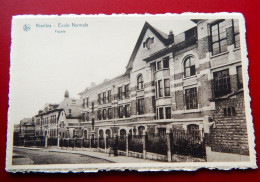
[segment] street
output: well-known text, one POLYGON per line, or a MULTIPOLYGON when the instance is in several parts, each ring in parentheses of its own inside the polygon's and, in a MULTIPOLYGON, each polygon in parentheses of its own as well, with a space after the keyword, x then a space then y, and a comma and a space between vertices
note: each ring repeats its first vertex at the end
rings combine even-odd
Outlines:
MULTIPOLYGON (((106 160, 92 157, 86 155, 76 154, 65 153, 53 152, 48 151, 50 150, 44 149, 40 149, 34 150, 23 148, 14 148, 13 151, 16 155, 19 155, 23 157, 23 158, 27 158, 33 161, 33 164, 80 164, 99 163, 111 163, 111 162, 106 160)), ((15 157, 13 157, 13 165, 23 165, 23 163, 19 163, 15 157)))

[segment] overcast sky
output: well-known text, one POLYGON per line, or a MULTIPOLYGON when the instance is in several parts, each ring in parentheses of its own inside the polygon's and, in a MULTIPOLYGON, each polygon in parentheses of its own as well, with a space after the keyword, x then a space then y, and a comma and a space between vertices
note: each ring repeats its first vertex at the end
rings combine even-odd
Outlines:
POLYGON ((63 17, 42 18, 38 16, 34 18, 16 18, 13 24, 12 31, 11 79, 9 101, 10 99, 9 121, 17 123, 22 119, 26 117, 31 117, 37 113, 39 109, 42 109, 45 103, 58 103, 62 101, 66 89, 68 89, 71 97, 79 98, 78 93, 82 92, 91 82, 102 83, 106 78, 110 79, 125 72, 125 68, 141 31, 145 22, 149 22, 152 26, 168 34, 170 30, 176 35, 196 25, 189 20, 177 20, 170 16, 159 17, 153 16, 142 16, 108 17, 104 18, 98 17, 73 18, 63 17), (71 27, 59 28, 58 23, 66 24, 77 23, 85 23, 89 24, 87 28, 75 28, 71 27), (31 29, 27 32, 22 29, 25 24, 30 25, 31 29), (55 33, 55 30, 65 30, 67 33, 55 33), (36 24, 41 24, 44 28, 36 28, 36 24), (52 28, 46 28, 49 24, 52 28))

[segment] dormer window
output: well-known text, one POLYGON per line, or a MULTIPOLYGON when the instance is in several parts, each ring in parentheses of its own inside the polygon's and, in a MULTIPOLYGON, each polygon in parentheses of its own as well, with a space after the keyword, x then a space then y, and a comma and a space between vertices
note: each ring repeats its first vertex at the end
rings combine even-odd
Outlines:
POLYGON ((143 48, 147 48, 149 50, 154 42, 154 37, 150 38, 152 37, 148 37, 144 43, 143 41, 143 48))

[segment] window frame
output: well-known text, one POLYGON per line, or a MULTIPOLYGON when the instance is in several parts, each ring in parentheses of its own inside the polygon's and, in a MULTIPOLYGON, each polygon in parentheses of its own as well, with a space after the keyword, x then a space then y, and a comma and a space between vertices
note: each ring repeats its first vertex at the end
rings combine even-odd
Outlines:
POLYGON ((110 90, 108 90, 108 103, 111 103, 112 101, 112 91, 110 90))
POLYGON ((144 88, 143 81, 144 83, 143 79, 143 75, 141 74, 140 73, 137 77, 137 90, 143 90, 144 88))
POLYGON ((185 102, 186 110, 197 109, 198 109, 198 96, 197 87, 191 87, 193 88, 189 88, 185 89, 185 102))
POLYGON ((126 104, 128 105, 125 105, 124 110, 125 108, 125 117, 128 118, 131 116, 131 109, 130 104, 126 104))
POLYGON ((232 19, 232 24, 233 38, 233 43, 235 48, 239 48, 240 47, 240 36, 239 23, 239 19, 232 19), (238 36, 239 38, 238 43, 239 41, 239 46, 237 46, 236 41, 236 36, 238 36), (236 27, 235 26, 235 20, 237 20, 238 26, 236 27), (235 28, 237 28, 238 28, 238 32, 235 32, 235 28))
POLYGON ((222 20, 215 22, 211 24, 210 25, 210 29, 211 45, 211 49, 212 55, 217 55, 227 51, 227 31, 225 30, 224 32, 220 32, 219 24, 223 22, 225 22, 225 20, 222 20), (214 41, 213 40, 212 27, 214 26, 217 25, 218 34, 217 32, 217 34, 218 40, 214 41), (226 40, 226 50, 221 50, 221 42, 223 41, 226 40), (218 52, 216 53, 214 53, 213 44, 216 44, 214 43, 218 43, 218 52), (226 37, 221 39, 220 36, 221 33, 225 33, 226 36, 224 36, 226 37))
POLYGON ((165 119, 171 119, 171 107, 165 107, 165 119), (167 110, 170 112, 167 112, 167 110), (169 109, 169 110, 168 110, 169 109))
POLYGON ((224 69, 219 71, 213 72, 213 84, 214 88, 213 90, 214 96, 215 98, 223 96, 228 94, 231 93, 231 83, 230 78, 229 69, 224 69), (223 78, 223 73, 225 72, 227 73, 223 78), (221 73, 221 77, 218 76, 219 73, 221 73), (226 87, 226 89, 223 89, 224 88, 226 87), (222 89, 221 88, 219 87, 222 87, 222 89))
POLYGON ((142 115, 145 114, 144 98, 138 98, 137 101, 137 113, 138 115, 142 115))
POLYGON ((189 56, 187 57, 186 57, 183 63, 184 71, 184 77, 186 78, 191 77, 196 75, 196 71, 195 58, 193 56, 189 56), (186 64, 188 61, 189 63, 189 64, 187 67, 186 64), (188 70, 187 72, 187 70, 189 69, 189 75, 187 75, 188 70), (190 59, 193 59, 193 63, 192 65, 192 60, 190 59))
POLYGON ((119 105, 121 106, 118 106, 118 118, 123 118, 124 116, 124 109, 123 105, 119 105))
POLYGON ((165 97, 169 97, 170 95, 170 80, 171 79, 168 78, 164 79, 164 95, 165 97), (167 85, 166 82, 167 80, 169 82, 169 86, 165 86, 167 85))
POLYGON ((129 84, 126 85, 124 85, 125 90, 124 94, 126 99, 131 97, 130 96, 129 84))

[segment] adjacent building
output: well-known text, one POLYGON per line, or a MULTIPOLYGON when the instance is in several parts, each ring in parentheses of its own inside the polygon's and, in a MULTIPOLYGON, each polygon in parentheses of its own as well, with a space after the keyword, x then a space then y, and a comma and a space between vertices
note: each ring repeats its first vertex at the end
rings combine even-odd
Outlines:
POLYGON ((35 135, 38 136, 47 136, 51 138, 58 138, 59 136, 63 138, 71 138, 78 135, 82 135, 79 129, 80 128, 81 110, 81 104, 79 99, 74 99, 69 97, 69 93, 70 92, 66 91, 64 96, 64 100, 59 104, 46 104, 43 110, 40 110, 37 115, 34 116, 36 122, 35 129, 35 135))

